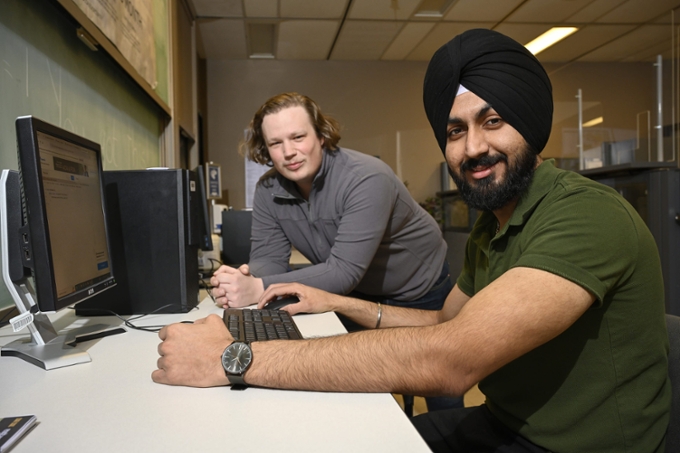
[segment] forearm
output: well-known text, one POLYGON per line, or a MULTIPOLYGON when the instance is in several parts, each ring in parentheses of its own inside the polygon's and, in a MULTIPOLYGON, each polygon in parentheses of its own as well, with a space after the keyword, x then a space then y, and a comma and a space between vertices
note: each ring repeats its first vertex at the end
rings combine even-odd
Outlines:
POLYGON ((439 321, 439 312, 431 310, 422 310, 407 308, 390 306, 348 297, 336 296, 333 298, 331 310, 343 315, 364 327, 372 329, 375 328, 378 322, 378 316, 380 316, 379 328, 409 326, 424 326, 437 324, 439 321))
POLYGON ((262 257, 255 259, 251 258, 248 264, 252 275, 260 278, 271 275, 283 274, 289 271, 289 267, 286 265, 287 261, 278 257, 262 257))
POLYGON ((323 290, 335 294, 347 294, 353 290, 363 277, 363 273, 350 271, 344 264, 333 260, 328 261, 304 267, 300 269, 274 275, 270 274, 263 277, 263 281, 265 288, 273 284, 284 283, 299 283, 323 290))
POLYGON ((465 384, 465 379, 456 379, 443 357, 447 356, 441 349, 441 343, 436 341, 434 331, 441 326, 434 326, 426 329, 406 328, 359 332, 341 336, 303 341, 274 341, 252 343, 254 362, 244 378, 251 385, 276 388, 321 391, 364 392, 404 392, 425 395, 460 395, 474 383, 465 384))

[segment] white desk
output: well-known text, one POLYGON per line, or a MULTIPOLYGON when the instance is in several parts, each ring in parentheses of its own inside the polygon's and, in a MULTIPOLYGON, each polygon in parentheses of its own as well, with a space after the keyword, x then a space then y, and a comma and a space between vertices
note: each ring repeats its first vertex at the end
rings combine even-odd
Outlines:
MULTIPOLYGON (((19 443, 11 453, 38 452, 198 452, 258 452, 267 450, 288 452, 429 452, 428 448, 390 394, 348 394, 288 391, 249 388, 244 391, 232 391, 227 387, 204 389, 165 386, 153 383, 150 376, 156 367, 158 338, 154 333, 129 330, 125 333, 81 344, 88 349, 92 362, 46 372, 17 358, 0 357, 0 417, 35 414, 40 424, 19 443)), ((340 334, 345 330, 334 313, 295 316, 296 322, 305 337, 340 334)), ((137 325, 164 324, 181 320, 192 320, 222 311, 207 299, 189 314, 149 316, 136 321, 137 325)), ((60 330, 84 321, 68 309, 50 317, 56 328, 60 330)), ((18 338, 9 328, 0 329, 0 345, 18 338)), ((106 317, 93 319, 92 323, 120 324, 118 320, 106 317)))

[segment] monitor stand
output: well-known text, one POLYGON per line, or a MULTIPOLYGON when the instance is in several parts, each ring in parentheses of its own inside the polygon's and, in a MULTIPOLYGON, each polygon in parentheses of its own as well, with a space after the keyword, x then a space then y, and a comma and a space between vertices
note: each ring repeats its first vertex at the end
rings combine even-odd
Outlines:
POLYGON ((21 245, 22 235, 20 231, 22 224, 21 197, 18 172, 4 169, 0 177, 0 243, 2 276, 5 284, 20 314, 33 312, 34 321, 27 325, 31 335, 30 339, 18 339, 2 347, 0 355, 18 357, 30 363, 47 370, 90 362, 91 358, 87 352, 74 346, 81 334, 91 337, 101 336, 100 332, 112 326, 98 325, 76 329, 64 334, 59 335, 46 315, 38 311, 35 292, 25 272, 21 257, 21 245))
MULTIPOLYGON (((18 339, 1 348, 1 355, 20 358, 32 364, 47 370, 64 367, 92 361, 89 354, 85 351, 73 346, 76 342, 75 333, 59 335, 48 318, 44 313, 36 312, 32 323, 27 326, 30 332, 30 338, 24 339, 18 339)), ((30 310, 31 301, 35 301, 35 295, 32 287, 28 281, 23 284, 14 283, 10 291, 21 314, 30 310), (15 294, 19 294, 20 303, 15 299, 15 294), (23 310, 19 307, 21 302, 23 310)), ((5 276, 4 249, 3 241, 3 277, 5 276)))

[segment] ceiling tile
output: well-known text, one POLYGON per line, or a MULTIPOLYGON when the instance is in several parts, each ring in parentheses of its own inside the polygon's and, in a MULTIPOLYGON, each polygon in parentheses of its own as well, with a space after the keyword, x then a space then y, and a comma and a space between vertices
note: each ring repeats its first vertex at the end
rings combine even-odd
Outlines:
POLYGON ((247 59, 244 21, 236 19, 205 19, 198 21, 198 30, 201 35, 207 59, 247 59))
POLYGON ((622 60, 624 62, 633 62, 646 61, 655 63, 658 55, 662 55, 662 59, 665 60, 662 64, 670 64, 669 60, 675 56, 677 59, 677 48, 674 56, 669 42, 661 42, 646 49, 640 52, 633 54, 629 57, 622 60))
POLYGON ((680 0, 454 0, 443 18, 415 18, 414 14, 422 0, 188 0, 198 16, 199 52, 207 58, 246 59, 247 35, 245 25, 236 19, 247 17, 249 23, 277 23, 277 59, 326 59, 332 50, 332 59, 353 60, 395 60, 428 61, 436 49, 456 35, 470 28, 490 28, 506 34, 524 44, 554 25, 574 25, 582 28, 579 32, 539 54, 538 59, 544 62, 561 63, 574 60, 595 61, 600 57, 607 61, 628 61, 632 59, 647 61, 659 52, 666 55, 662 45, 652 36, 633 31, 638 27, 652 25, 666 28, 665 33, 670 36, 673 22, 680 24, 680 0), (199 19, 222 17, 236 21, 213 23, 199 19), (618 42, 617 35, 630 33, 636 38, 621 37, 623 44, 618 42), (679 13, 676 21, 673 15, 674 8, 679 13))
POLYGON ((597 20, 602 23, 639 23, 649 21, 671 10, 680 6, 680 0, 629 0, 618 7, 597 20))
POLYGON ((348 14, 348 19, 369 19, 404 20, 410 18, 422 0, 383 0, 379 1, 373 0, 353 0, 350 10, 348 14))
POLYGON ((329 19, 339 19, 343 18, 346 10, 348 0, 280 0, 280 12, 282 18, 306 18, 329 19))
POLYGON ((591 3, 564 20, 574 23, 589 23, 608 13, 620 5, 629 0, 596 0, 591 3))
POLYGON ((489 28, 493 26, 493 23, 475 22, 466 23, 454 22, 442 22, 436 24, 432 31, 425 37, 407 57, 406 60, 419 61, 429 61, 436 50, 459 34, 467 30, 475 28, 489 28))
POLYGON ((340 23, 339 21, 321 20, 292 20, 288 21, 282 21, 279 25, 279 30, 277 52, 277 58, 284 60, 296 59, 301 60, 325 60, 330 50, 340 23))
POLYGON ((198 17, 243 17, 243 9, 241 0, 191 0, 193 4, 198 17))
POLYGON ((512 38, 523 45, 525 45, 551 28, 552 24, 524 24, 506 23, 504 22, 495 28, 495 30, 512 38))
POLYGON ((637 53, 644 52, 645 50, 664 42, 668 42, 670 48, 670 39, 668 27, 661 25, 648 25, 637 28, 612 42, 601 47, 589 53, 577 61, 606 62, 622 61, 629 58, 637 53))
POLYGON ((450 21, 499 22, 525 0, 458 0, 445 16, 443 20, 450 21))
POLYGON ((245 13, 245 16, 251 18, 278 18, 278 0, 243 0, 245 13))
POLYGON ((546 23, 563 21, 594 1, 592 0, 528 0, 507 18, 507 22, 540 23, 546 23))
POLYGON ((680 21, 680 9, 668 12, 660 16, 652 22, 658 24, 664 24, 669 25, 678 24, 680 21))
POLYGON ((401 31, 383 55, 381 59, 384 60, 403 60, 415 47, 432 29, 436 24, 432 22, 418 22, 416 23, 408 23, 401 31))
POLYGON ((331 55, 331 60, 379 60, 388 46, 403 26, 403 23, 390 21, 365 21, 347 20, 339 34, 337 41, 331 55))
POLYGON ((561 41, 541 52, 536 57, 542 62, 567 62, 575 60, 593 50, 617 38, 634 29, 633 25, 590 25, 583 28, 561 41))

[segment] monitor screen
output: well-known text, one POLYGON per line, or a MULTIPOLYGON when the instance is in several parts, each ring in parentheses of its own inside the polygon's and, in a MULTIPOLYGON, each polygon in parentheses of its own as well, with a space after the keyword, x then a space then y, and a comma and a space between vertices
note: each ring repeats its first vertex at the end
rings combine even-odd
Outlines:
POLYGON ((101 151, 98 144, 32 117, 19 117, 16 122, 24 213, 24 222, 28 224, 30 240, 26 245, 27 263, 32 270, 35 282, 37 301, 40 311, 54 311, 89 298, 115 284, 111 260, 103 197, 101 151))

